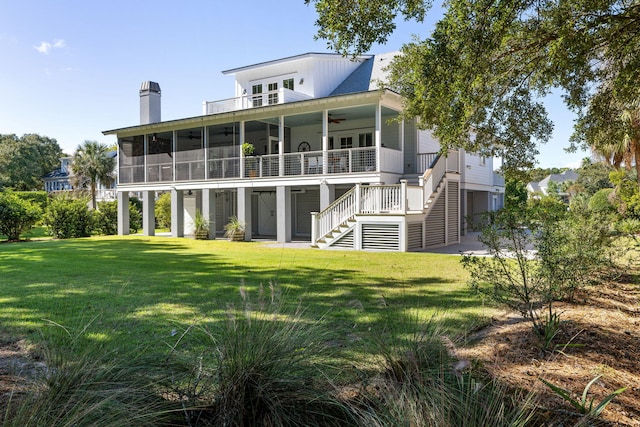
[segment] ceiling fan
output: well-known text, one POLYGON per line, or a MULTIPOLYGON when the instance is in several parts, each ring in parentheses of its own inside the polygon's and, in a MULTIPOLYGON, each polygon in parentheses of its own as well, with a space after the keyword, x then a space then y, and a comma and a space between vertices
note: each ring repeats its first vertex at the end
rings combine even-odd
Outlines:
POLYGON ((337 124, 342 123, 340 122, 347 120, 344 118, 335 118, 330 114, 328 114, 328 122, 330 123, 337 124))
POLYGON ((194 134, 190 131, 188 135, 188 139, 191 140, 195 139, 199 140, 201 139, 201 135, 197 134, 194 134))

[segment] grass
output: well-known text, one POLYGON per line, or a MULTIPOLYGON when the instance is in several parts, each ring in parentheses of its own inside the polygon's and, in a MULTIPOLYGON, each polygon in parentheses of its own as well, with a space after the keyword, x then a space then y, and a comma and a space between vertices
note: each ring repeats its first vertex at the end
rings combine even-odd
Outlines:
POLYGON ((305 308, 304 319, 313 322, 321 318, 330 332, 332 345, 341 350, 336 357, 346 364, 367 358, 367 350, 359 345, 362 335, 380 333, 391 324, 395 327, 418 318, 430 318, 434 312, 442 312, 448 327, 455 333, 462 333, 482 320, 487 311, 464 285, 467 277, 456 256, 415 253, 387 253, 349 252, 270 248, 261 243, 241 243, 134 236, 111 236, 81 239, 34 241, 26 244, 0 244, 0 324, 11 333, 26 335, 36 341, 55 323, 73 331, 85 330, 84 340, 124 354, 142 350, 147 354, 166 354, 181 332, 194 323, 212 326, 224 319, 228 308, 242 306, 239 290, 242 285, 250 296, 257 296, 260 285, 277 284, 290 304, 302 303, 305 308))

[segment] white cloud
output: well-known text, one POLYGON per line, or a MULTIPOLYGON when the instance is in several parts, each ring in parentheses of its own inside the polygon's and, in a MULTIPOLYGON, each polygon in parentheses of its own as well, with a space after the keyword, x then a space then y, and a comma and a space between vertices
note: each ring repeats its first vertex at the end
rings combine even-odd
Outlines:
POLYGON ((64 48, 66 45, 64 39, 59 39, 61 40, 54 40, 53 43, 45 42, 44 41, 38 46, 34 46, 35 49, 39 52, 43 54, 49 54, 49 52, 53 49, 58 48, 64 48))

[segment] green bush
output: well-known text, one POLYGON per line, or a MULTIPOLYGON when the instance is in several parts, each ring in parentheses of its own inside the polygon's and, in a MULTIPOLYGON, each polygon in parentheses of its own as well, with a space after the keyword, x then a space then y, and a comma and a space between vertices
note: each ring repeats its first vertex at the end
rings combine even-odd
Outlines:
POLYGON ((162 193, 158 198, 155 203, 155 211, 156 225, 161 228, 171 228, 171 193, 162 193))
POLYGON ((129 224, 130 232, 136 234, 142 227, 142 201, 134 197, 130 199, 129 206, 129 224))
POLYGON ((600 190, 599 190, 590 198, 588 202, 588 206, 589 210, 596 212, 609 213, 616 213, 616 208, 612 201, 612 194, 615 190, 612 188, 605 188, 600 190))
POLYGON ((20 191, 14 193, 22 199, 29 201, 38 205, 43 212, 46 208, 48 203, 48 193, 45 191, 20 191))
MULTIPOLYGON (((95 231, 101 234, 108 235, 113 235, 117 234, 118 214, 118 210, 117 201, 111 201, 107 202, 100 202, 98 205, 98 209, 95 213, 94 222, 95 231)), ((130 233, 136 233, 142 226, 142 218, 135 203, 129 203, 129 211, 130 233)))
POLYGON ((113 235, 117 234, 117 201, 110 201, 108 202, 102 202, 98 203, 98 208, 95 214, 95 231, 101 234, 108 235, 113 235))
POLYGON ((90 236, 93 229, 94 222, 92 212, 89 210, 86 199, 72 199, 66 196, 59 196, 52 199, 45 213, 44 220, 45 225, 49 228, 49 233, 55 237, 61 239, 90 236))
POLYGON ((6 192, 8 193, 0 193, 0 234, 6 235, 9 241, 18 241, 21 233, 28 230, 40 219, 42 214, 40 208, 35 204, 21 198, 15 194, 6 192))

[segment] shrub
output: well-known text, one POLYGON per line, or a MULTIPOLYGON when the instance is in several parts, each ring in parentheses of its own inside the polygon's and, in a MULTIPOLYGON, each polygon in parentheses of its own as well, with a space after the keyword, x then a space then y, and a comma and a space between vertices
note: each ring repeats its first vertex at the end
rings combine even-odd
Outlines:
POLYGON ((88 200, 82 199, 72 199, 65 195, 56 197, 52 200, 47 208, 44 218, 44 223, 49 229, 49 233, 53 236, 60 239, 79 237, 89 237, 93 228, 93 216, 87 205, 88 200))
POLYGON ((132 198, 129 202, 129 227, 131 233, 137 233, 142 227, 142 202, 136 198, 132 198))
POLYGON ((23 199, 12 193, 0 193, 0 234, 6 235, 9 241, 18 241, 21 233, 28 230, 40 219, 42 214, 40 208, 33 203, 23 199))
POLYGON ((48 203, 48 193, 45 191, 19 191, 14 193, 22 199, 29 201, 39 206, 43 213, 48 203))
POLYGON ((95 214, 95 229, 98 233, 106 235, 113 235, 117 234, 117 201, 109 201, 107 202, 102 202, 98 203, 98 208, 95 214))
MULTIPOLYGON (((95 213, 94 220, 94 228, 98 233, 106 235, 113 235, 117 234, 118 214, 118 208, 117 201, 110 201, 106 202, 100 202, 98 205, 98 209, 95 213)), ((129 213, 130 233, 136 233, 140 229, 142 220, 141 215, 134 203, 129 203, 129 213)))
POLYGON ((162 193, 158 198, 155 203, 154 211, 156 220, 156 225, 161 228, 171 228, 171 193, 162 193))
POLYGON ((606 188, 599 190, 589 199, 588 206, 589 210, 596 212, 609 213, 615 213, 616 209, 615 205, 612 202, 612 194, 615 190, 612 188, 606 188))

